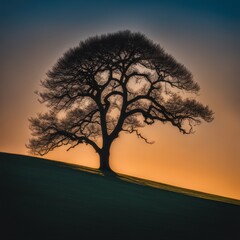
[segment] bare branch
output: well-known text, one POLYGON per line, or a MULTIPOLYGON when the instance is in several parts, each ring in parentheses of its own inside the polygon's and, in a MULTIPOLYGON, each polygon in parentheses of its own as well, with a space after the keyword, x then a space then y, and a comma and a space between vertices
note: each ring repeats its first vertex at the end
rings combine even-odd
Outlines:
POLYGON ((141 133, 138 133, 140 132, 136 129, 123 129, 121 130, 131 134, 132 133, 136 133, 137 137, 142 139, 148 144, 152 144, 155 142, 153 141, 148 141, 147 138, 143 137, 141 133))

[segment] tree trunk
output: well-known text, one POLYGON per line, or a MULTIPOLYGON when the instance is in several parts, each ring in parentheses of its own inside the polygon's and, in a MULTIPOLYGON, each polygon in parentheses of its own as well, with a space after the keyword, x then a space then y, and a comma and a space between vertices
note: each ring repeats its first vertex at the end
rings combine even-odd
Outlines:
POLYGON ((114 178, 117 174, 111 169, 109 162, 110 156, 110 149, 112 141, 108 139, 105 139, 103 146, 99 154, 100 158, 100 165, 99 170, 106 176, 114 176, 114 178))
POLYGON ((99 169, 102 171, 112 171, 109 164, 110 151, 109 150, 111 149, 104 147, 106 148, 103 148, 100 154, 100 165, 99 169))

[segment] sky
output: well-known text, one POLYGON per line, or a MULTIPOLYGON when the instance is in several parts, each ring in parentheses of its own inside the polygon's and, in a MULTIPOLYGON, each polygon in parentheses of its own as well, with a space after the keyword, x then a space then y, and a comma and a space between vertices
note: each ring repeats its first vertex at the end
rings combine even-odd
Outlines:
MULTIPOLYGON (((53 0, 49 1, 11 0, 0 0, 0 123, 0 151, 29 155, 25 145, 30 137, 28 118, 46 110, 38 101, 34 91, 40 89, 40 81, 46 77, 46 73, 63 53, 71 47, 77 46, 79 42, 92 36, 129 29, 134 32, 140 32, 159 44, 192 72, 195 80, 201 87, 197 100, 208 105, 214 112, 215 120, 211 123, 204 123, 196 128, 193 135, 183 135, 176 129, 169 125, 164 125, 160 123, 141 130, 149 139, 156 142, 152 145, 148 145, 133 135, 121 134, 119 138, 114 142, 111 150, 110 163, 113 169, 118 172, 187 188, 229 197, 240 199, 240 104, 240 70, 239 66, 240 58, 240 2, 231 0, 224 1, 210 0, 183 0, 163 1, 159 0, 137 1, 106 1, 94 1, 53 0)), ((98 167, 99 163, 98 157, 90 147, 83 145, 67 152, 64 148, 55 150, 43 157, 50 159, 94 167, 98 167)))

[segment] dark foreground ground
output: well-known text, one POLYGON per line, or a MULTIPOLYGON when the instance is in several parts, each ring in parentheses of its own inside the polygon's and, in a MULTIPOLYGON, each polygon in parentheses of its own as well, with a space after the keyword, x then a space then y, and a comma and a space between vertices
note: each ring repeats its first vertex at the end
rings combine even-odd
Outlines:
POLYGON ((106 177, 96 174, 77 170, 66 164, 18 155, 0 153, 0 221, 0 239, 67 239, 147 239, 187 239, 191 240, 198 239, 208 240, 217 239, 235 240, 240 239, 240 205, 232 204, 226 203, 189 196, 178 193, 127 182, 111 176, 106 177))

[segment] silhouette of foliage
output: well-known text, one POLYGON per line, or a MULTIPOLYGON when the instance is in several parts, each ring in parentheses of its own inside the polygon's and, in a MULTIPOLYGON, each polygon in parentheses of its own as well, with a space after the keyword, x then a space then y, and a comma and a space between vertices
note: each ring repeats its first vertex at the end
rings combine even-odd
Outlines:
POLYGON ((200 88, 198 84, 194 82, 192 74, 187 70, 185 66, 179 63, 159 46, 140 33, 133 33, 129 31, 121 31, 116 33, 92 37, 80 42, 79 46, 70 49, 60 58, 52 69, 47 74, 47 78, 41 82, 43 90, 38 94, 40 102, 46 104, 49 109, 49 113, 39 114, 34 118, 30 118, 30 127, 33 137, 27 146, 35 154, 43 155, 62 145, 69 145, 70 149, 82 143, 91 145, 100 156, 100 170, 110 170, 109 161, 110 148, 113 141, 118 137, 120 132, 134 133, 147 143, 151 143, 140 133, 139 129, 147 125, 151 125, 158 121, 171 124, 184 134, 192 133, 194 126, 200 124, 203 120, 210 123, 213 119, 213 113, 208 107, 190 98, 183 98, 184 93, 198 93, 200 88))

